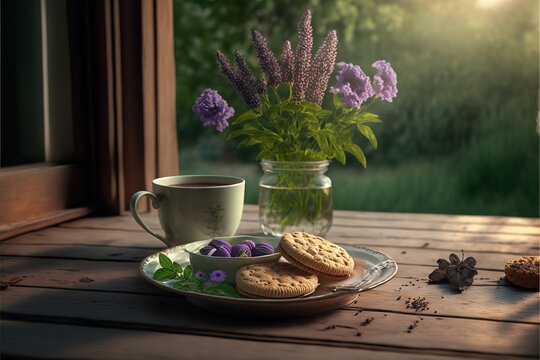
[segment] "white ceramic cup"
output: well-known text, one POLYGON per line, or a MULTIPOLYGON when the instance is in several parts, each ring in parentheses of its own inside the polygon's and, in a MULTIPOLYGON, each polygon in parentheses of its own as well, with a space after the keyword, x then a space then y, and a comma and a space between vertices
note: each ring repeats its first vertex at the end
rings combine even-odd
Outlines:
POLYGON ((169 247, 215 237, 234 235, 239 226, 243 211, 244 202, 245 180, 241 178, 228 176, 200 175, 184 175, 159 178, 152 180, 153 188, 152 192, 146 191, 139 191, 132 195, 130 203, 131 214, 135 220, 143 229, 163 242, 169 247), (152 206, 157 209, 160 222, 165 234, 164 236, 157 233, 148 227, 142 220, 137 210, 137 205, 140 199, 145 196, 149 196, 152 201, 152 206))

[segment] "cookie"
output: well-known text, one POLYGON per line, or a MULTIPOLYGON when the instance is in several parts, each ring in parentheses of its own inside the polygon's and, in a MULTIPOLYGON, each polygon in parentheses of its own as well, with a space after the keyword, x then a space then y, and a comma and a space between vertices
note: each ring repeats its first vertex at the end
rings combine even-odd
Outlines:
POLYGON ((315 275, 309 274, 285 262, 271 262, 273 263, 254 264, 245 266, 239 269, 236 273, 236 285, 238 292, 245 296, 259 298, 290 298, 297 297, 311 293, 318 287, 318 279, 315 275))
POLYGON ((349 255, 345 249, 321 237, 303 232, 292 232, 283 235, 279 244, 278 250, 283 257, 293 265, 309 273, 324 277, 331 279, 340 280, 349 277, 352 273, 355 265, 353 258, 349 255))
POLYGON ((530 289, 539 289, 539 280, 540 256, 523 256, 523 257, 507 262, 505 266, 505 273, 508 280, 515 285, 530 289))

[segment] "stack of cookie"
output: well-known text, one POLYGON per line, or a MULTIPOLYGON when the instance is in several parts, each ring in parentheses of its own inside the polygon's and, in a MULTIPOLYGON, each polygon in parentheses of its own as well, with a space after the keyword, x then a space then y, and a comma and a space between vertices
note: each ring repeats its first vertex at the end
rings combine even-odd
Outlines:
POLYGON ((241 268, 236 274, 236 285, 239 292, 248 297, 285 298, 304 296, 314 291, 318 285, 318 278, 337 280, 347 279, 352 273, 354 268, 354 260, 343 248, 321 237, 303 232, 293 232, 284 234, 277 249, 287 262, 282 262, 252 265, 241 268))

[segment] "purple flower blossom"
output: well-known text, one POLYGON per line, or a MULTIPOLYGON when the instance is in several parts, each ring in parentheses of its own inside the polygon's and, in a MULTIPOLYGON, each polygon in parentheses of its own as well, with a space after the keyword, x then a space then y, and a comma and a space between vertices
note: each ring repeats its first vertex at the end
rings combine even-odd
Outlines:
POLYGON ((263 35, 259 32, 255 30, 251 30, 251 33, 253 42, 259 62, 260 66, 267 78, 268 84, 270 86, 279 84, 281 82, 281 78, 280 69, 277 61, 273 53, 269 48, 266 40, 263 35))
POLYGON ((218 131, 222 132, 229 125, 227 120, 234 115, 234 109, 228 105, 227 101, 222 98, 216 90, 205 89, 193 105, 193 112, 198 115, 205 127, 215 126, 218 131))
POLYGON ((252 108, 256 108, 259 104, 259 98, 249 83, 247 83, 240 73, 239 69, 232 65, 227 58, 221 51, 217 50, 216 55, 218 62, 220 70, 225 76, 233 86, 243 99, 247 107, 252 108))
POLYGON ((288 40, 283 44, 279 61, 281 71, 282 81, 285 82, 293 82, 294 72, 294 53, 293 55, 291 44, 289 40, 288 40))
POLYGON ((211 281, 217 282, 221 282, 225 281, 226 277, 227 277, 226 273, 222 270, 215 270, 210 273, 210 277, 211 281))
POLYGON ((373 68, 377 69, 377 73, 374 77, 374 82, 373 87, 375 94, 383 100, 388 102, 392 102, 397 95, 397 76, 390 63, 384 60, 377 60, 372 65, 373 68))
POLYGON ((339 71, 338 75, 336 77, 336 81, 335 85, 331 87, 330 92, 335 93, 341 93, 343 96, 343 106, 349 108, 360 108, 363 103, 369 98, 374 95, 374 92, 369 78, 362 70, 359 66, 348 63, 341 62, 337 64, 339 71))
POLYGON ((297 28, 298 34, 298 42, 295 55, 294 54, 295 64, 294 72, 293 97, 296 100, 303 100, 305 96, 305 92, 307 85, 307 77, 311 62, 313 39, 313 30, 311 26, 311 21, 312 17, 311 13, 308 9, 301 18, 297 28))
POLYGON ((317 52, 311 64, 308 77, 308 85, 305 92, 305 98, 320 105, 321 105, 324 97, 330 76, 333 71, 337 52, 337 45, 338 41, 336 31, 331 30, 317 52))
POLYGON ((199 280, 203 281, 206 280, 206 274, 202 271, 198 271, 194 273, 194 277, 199 280))
POLYGON ((240 78, 250 89, 258 94, 264 93, 266 89, 264 83, 260 79, 256 79, 254 75, 248 65, 246 59, 242 56, 238 50, 235 50, 235 59, 238 71, 240 78))

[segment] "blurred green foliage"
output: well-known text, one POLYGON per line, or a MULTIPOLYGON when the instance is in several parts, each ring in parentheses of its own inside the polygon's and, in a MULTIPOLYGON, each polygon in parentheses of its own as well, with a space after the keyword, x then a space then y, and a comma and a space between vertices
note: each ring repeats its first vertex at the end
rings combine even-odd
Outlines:
POLYGON ((369 74, 373 74, 371 63, 379 58, 389 60, 397 72, 399 93, 393 104, 381 103, 371 109, 385 121, 375 128, 380 148, 375 152, 360 138, 370 166, 365 173, 355 161, 348 180, 358 186, 376 186, 370 178, 408 193, 407 204, 397 200, 395 191, 377 186, 380 194, 374 199, 340 200, 336 195, 336 207, 369 210, 451 212, 538 216, 539 184, 539 142, 535 121, 538 114, 539 72, 539 2, 526 0, 492 0, 492 6, 481 6, 478 0, 452 0, 438 1, 416 0, 309 0, 300 2, 281 0, 175 0, 175 44, 177 80, 177 112, 180 149, 197 145, 204 151, 203 158, 220 160, 238 158, 254 162, 254 152, 240 152, 232 142, 225 142, 224 135, 203 127, 191 111, 192 103, 204 88, 216 88, 239 113, 245 109, 239 97, 218 71, 214 50, 219 49, 229 56, 238 48, 257 72, 257 63, 250 39, 249 29, 255 28, 264 34, 277 56, 283 42, 290 39, 295 48, 297 21, 306 9, 312 9, 316 48, 330 29, 337 29, 339 39, 338 60, 358 64, 369 74), (381 182, 381 174, 399 178, 381 182), (434 189, 448 189, 444 196, 434 189), (435 193, 424 195, 429 188, 435 193), (399 180, 404 187, 395 185, 399 180))

